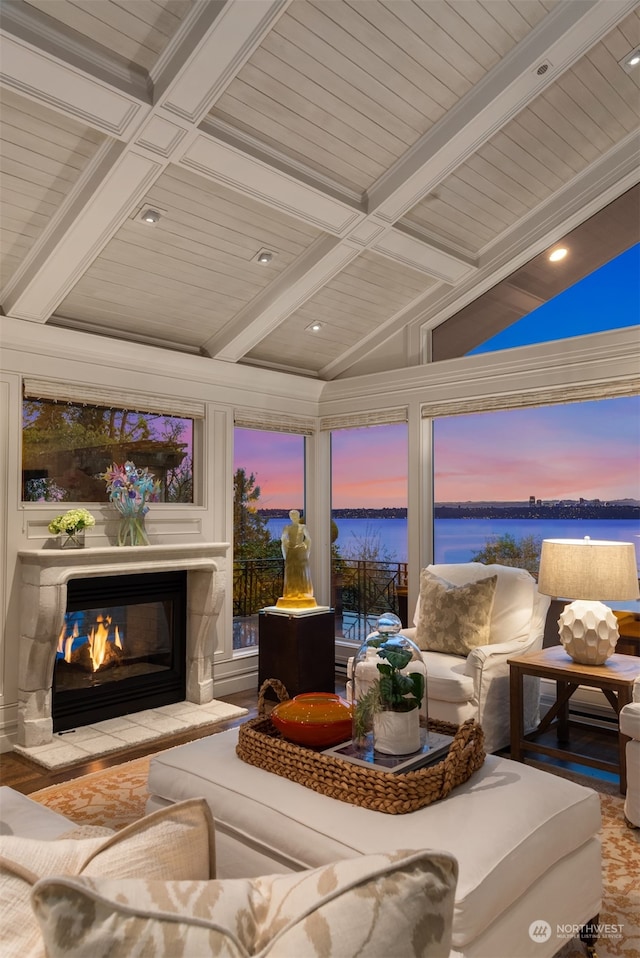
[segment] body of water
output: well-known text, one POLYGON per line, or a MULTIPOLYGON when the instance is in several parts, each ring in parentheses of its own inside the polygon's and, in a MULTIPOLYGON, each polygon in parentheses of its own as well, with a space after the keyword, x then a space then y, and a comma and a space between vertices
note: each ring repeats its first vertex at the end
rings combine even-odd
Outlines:
MULTIPOLYGON (((632 542, 635 547, 637 560, 640 567, 640 523, 636 520, 597 520, 583 519, 565 520, 511 519, 435 519, 435 563, 456 563, 470 561, 473 555, 480 551, 488 541, 507 533, 517 540, 529 536, 540 538, 582 538, 587 535, 594 539, 632 542)), ((407 562, 407 520, 398 518, 354 518, 335 520, 340 534, 336 543, 344 554, 357 553, 362 542, 376 539, 394 561, 407 562)), ((268 526, 273 538, 278 538, 289 519, 269 519, 268 526)), ((314 530, 309 529, 312 539, 314 530)))

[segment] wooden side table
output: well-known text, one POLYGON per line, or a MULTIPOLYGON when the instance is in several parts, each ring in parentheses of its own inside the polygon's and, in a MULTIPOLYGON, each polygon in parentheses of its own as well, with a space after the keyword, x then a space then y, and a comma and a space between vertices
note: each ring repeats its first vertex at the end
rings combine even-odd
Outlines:
POLYGON ((632 686, 640 674, 640 657, 614 653, 602 666, 584 665, 574 662, 562 646, 558 645, 540 651, 509 659, 510 681, 511 759, 522 762, 527 751, 565 759, 569 756, 577 757, 583 765, 619 773, 621 794, 626 794, 626 744, 629 739, 618 731, 618 746, 619 760, 616 764, 572 751, 569 747, 569 700, 580 685, 596 688, 602 692, 617 715, 622 707, 632 701, 632 686), (556 680, 556 701, 543 718, 535 730, 525 735, 523 715, 523 680, 525 675, 556 680), (536 738, 551 727, 555 719, 559 744, 567 746, 562 748, 537 743, 536 738))

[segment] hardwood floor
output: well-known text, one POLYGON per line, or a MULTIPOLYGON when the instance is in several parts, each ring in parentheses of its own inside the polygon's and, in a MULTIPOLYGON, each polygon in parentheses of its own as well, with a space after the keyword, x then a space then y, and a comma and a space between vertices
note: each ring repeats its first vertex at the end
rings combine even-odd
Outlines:
MULTIPOLYGON (((211 726, 199 729, 194 729, 182 735, 175 735, 128 749, 62 770, 51 772, 16 753, 4 753, 0 755, 0 784, 7 785, 24 794, 29 794, 35 791, 156 752, 160 749, 179 745, 211 734, 211 726)), ((572 730, 572 742, 587 754, 597 755, 615 761, 617 737, 608 730, 604 731, 594 726, 584 725, 572 730)), ((257 690, 247 690, 227 696, 220 696, 220 700, 248 709, 248 715, 215 726, 217 730, 233 727, 257 715, 257 690)), ((336 692, 344 695, 344 675, 336 675, 336 692)), ((604 776, 593 769, 581 766, 581 773, 604 776)), ((554 764, 575 767, 575 759, 565 763, 548 759, 554 764)), ((508 757, 509 752, 506 748, 502 753, 508 757)))

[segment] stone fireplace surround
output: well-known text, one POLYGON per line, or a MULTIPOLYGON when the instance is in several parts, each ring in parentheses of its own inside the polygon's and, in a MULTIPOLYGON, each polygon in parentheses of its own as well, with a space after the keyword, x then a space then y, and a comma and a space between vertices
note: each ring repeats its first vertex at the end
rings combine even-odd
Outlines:
POLYGON ((52 688, 57 643, 67 607, 67 584, 69 579, 182 570, 187 571, 186 701, 201 705, 213 701, 214 623, 219 613, 226 587, 226 557, 230 543, 192 543, 118 548, 109 547, 69 550, 49 549, 19 551, 21 574, 21 632, 19 645, 17 745, 28 749, 44 745, 53 741, 52 688))

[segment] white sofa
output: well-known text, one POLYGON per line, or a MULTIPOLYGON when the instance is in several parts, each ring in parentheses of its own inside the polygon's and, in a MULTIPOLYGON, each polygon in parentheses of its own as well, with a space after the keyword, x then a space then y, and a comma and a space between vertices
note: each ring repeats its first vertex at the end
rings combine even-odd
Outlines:
POLYGON ((450 948, 457 864, 452 854, 437 850, 401 850, 349 859, 292 875, 247 877, 232 881, 215 878, 214 824, 208 805, 201 799, 192 799, 160 810, 117 832, 89 826, 75 828, 71 821, 7 787, 0 788, 0 921, 3 958, 46 958, 67 958, 85 958, 89 955, 129 958, 133 955, 160 955, 164 958, 191 958, 208 955, 233 958, 302 956, 322 958, 447 958, 450 948))
MULTIPOLYGON (((427 671, 428 709, 430 717, 458 725, 472 717, 484 728, 486 751, 495 752, 509 744, 510 732, 509 657, 541 649, 550 598, 539 593, 535 579, 525 570, 496 564, 465 563, 429 565, 426 570, 455 587, 450 592, 452 613, 456 602, 455 588, 496 575, 497 581, 489 622, 489 642, 472 649, 466 656, 439 651, 423 650, 422 655, 427 671)), ((523 716, 526 730, 531 731, 539 722, 540 683, 538 679, 525 677, 523 716)), ((402 630, 402 634, 416 640, 420 614, 420 598, 413 617, 414 627, 402 630)))

